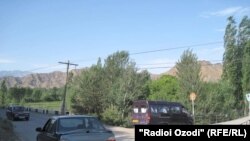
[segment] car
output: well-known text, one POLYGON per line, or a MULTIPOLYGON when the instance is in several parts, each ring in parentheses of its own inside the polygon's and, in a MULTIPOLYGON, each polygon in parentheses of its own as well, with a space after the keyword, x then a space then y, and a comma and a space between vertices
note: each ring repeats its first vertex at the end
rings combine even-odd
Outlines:
POLYGON ((177 102, 159 101, 141 100, 137 100, 133 102, 132 111, 132 124, 135 125, 150 125, 154 124, 155 125, 193 125, 193 121, 194 121, 192 116, 188 111, 181 103, 177 102))
POLYGON ((97 117, 88 115, 59 115, 55 116, 51 116, 46 122, 43 127, 37 127, 36 130, 38 132, 36 140, 39 141, 116 141, 114 134, 112 131, 107 129, 104 125, 97 117))
POLYGON ((24 106, 16 105, 9 105, 6 110, 6 117, 9 119, 15 121, 13 120, 23 119, 28 121, 30 118, 30 113, 27 111, 26 111, 24 106))

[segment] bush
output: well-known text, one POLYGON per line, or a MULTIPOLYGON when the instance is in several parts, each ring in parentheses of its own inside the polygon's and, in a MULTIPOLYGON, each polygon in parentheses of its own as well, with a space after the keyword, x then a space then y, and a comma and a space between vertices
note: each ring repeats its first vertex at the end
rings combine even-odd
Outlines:
POLYGON ((117 106, 112 105, 106 109, 105 110, 102 115, 102 119, 106 124, 111 125, 121 125, 122 123, 121 116, 121 112, 119 111, 117 106))

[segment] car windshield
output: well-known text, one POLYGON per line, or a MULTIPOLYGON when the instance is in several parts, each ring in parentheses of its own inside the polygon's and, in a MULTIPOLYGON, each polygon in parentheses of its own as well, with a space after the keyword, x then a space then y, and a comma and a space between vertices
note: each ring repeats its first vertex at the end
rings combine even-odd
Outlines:
POLYGON ((63 118, 59 120, 59 124, 58 131, 60 132, 71 131, 81 129, 90 129, 99 130, 103 130, 105 129, 101 122, 99 122, 99 120, 97 118, 93 117, 75 117, 73 118, 63 118))
POLYGON ((14 108, 13 106, 13 111, 24 111, 24 107, 20 106, 15 106, 14 108))

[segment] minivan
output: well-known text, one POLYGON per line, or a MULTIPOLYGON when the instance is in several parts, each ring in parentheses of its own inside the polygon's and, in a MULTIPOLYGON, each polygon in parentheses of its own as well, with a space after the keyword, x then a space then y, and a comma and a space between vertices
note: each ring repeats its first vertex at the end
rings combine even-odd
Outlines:
POLYGON ((177 102, 159 101, 139 100, 137 100, 133 102, 132 111, 132 124, 135 125, 193 125, 193 118, 192 116, 182 104, 177 102))

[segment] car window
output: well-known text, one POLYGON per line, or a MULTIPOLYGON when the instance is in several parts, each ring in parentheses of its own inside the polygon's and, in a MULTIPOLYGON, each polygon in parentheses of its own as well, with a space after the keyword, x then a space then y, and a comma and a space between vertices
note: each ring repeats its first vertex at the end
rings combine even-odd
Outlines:
POLYGON ((74 118, 63 118, 59 120, 59 127, 58 131, 60 132, 69 131, 80 129, 94 129, 103 130, 104 128, 104 127, 96 118, 92 117, 78 117, 74 118))
POLYGON ((171 108, 171 112, 174 113, 178 114, 181 113, 181 107, 179 106, 172 106, 171 108))
POLYGON ((51 120, 47 120, 49 121, 45 124, 44 131, 50 133, 54 133, 56 128, 55 120, 56 121, 55 119, 49 119, 51 120))
POLYGON ((20 106, 14 106, 13 109, 13 111, 24 111, 24 107, 20 106))

